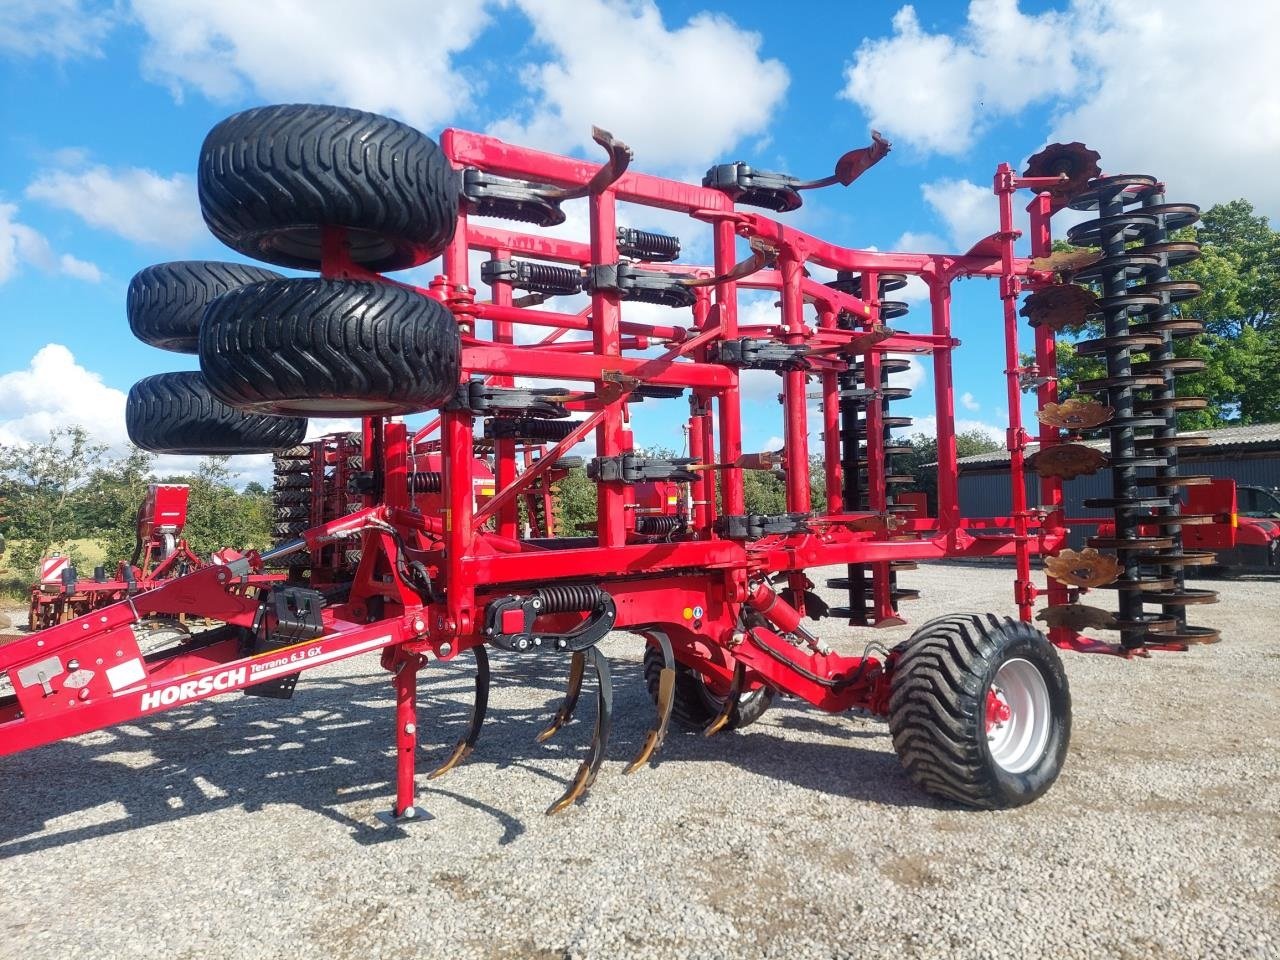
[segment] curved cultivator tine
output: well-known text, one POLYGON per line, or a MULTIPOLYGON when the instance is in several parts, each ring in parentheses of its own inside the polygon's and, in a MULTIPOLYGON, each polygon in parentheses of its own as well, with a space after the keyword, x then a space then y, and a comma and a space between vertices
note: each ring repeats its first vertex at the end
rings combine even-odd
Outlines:
POLYGON ((468 756, 474 748, 487 712, 490 682, 490 670, 488 656, 483 646, 472 647, 476 660, 475 697, 468 729, 464 737, 460 739, 447 759, 428 775, 427 779, 436 779, 450 770, 468 756))
POLYGON ((661 746, 667 731, 673 707, 676 673, 674 654, 669 640, 665 634, 655 631, 649 635, 657 640, 664 656, 664 665, 660 674, 657 698, 657 723, 647 734, 639 751, 623 770, 624 775, 629 774, 646 764, 656 749, 661 746))
POLYGON ((563 702, 548 726, 537 735, 536 740, 541 743, 549 739, 570 720, 578 702, 585 670, 586 654, 580 650, 572 654, 568 684, 563 702))
POLYGON ((613 699, 611 679, 608 661, 596 646, 584 651, 591 661, 598 680, 596 725, 588 753, 567 790, 545 812, 550 815, 563 811, 579 799, 594 782, 604 757, 611 727, 613 699))
POLYGON ((703 735, 707 737, 713 736, 722 730, 728 723, 739 702, 745 683, 745 668, 740 662, 736 664, 729 692, 725 698, 719 713, 703 730, 703 735))

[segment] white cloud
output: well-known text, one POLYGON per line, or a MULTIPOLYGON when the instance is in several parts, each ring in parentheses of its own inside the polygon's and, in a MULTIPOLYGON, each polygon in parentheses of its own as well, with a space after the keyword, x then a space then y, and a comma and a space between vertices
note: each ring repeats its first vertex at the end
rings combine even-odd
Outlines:
POLYGON ((100 268, 91 262, 80 259, 72 255, 63 253, 58 260, 60 271, 69 276, 89 282, 98 283, 104 278, 100 268))
POLYGON ((82 425, 95 440, 121 450, 126 442, 124 419, 125 393, 104 384, 101 377, 78 363, 70 350, 61 344, 50 343, 39 350, 25 369, 0 374, 0 444, 11 444, 44 440, 50 430, 69 425, 82 425))
POLYGON ((1280 153, 1280 62, 1272 49, 1280 30, 1280 5, 1270 0, 1241 0, 1219 10, 1199 0, 1167 0, 1158 4, 1137 4, 1120 0, 1076 0, 1064 9, 1027 16, 1014 0, 972 0, 965 25, 953 35, 929 32, 909 5, 894 16, 892 36, 864 40, 847 70, 841 95, 859 106, 890 138, 923 151, 960 156, 994 123, 1030 107, 1044 113, 1050 132, 1045 142, 1083 141, 1101 153, 1105 172, 1151 172, 1169 185, 1171 199, 1188 199, 1206 205, 1244 196, 1273 217, 1280 211, 1280 184, 1271 172, 1280 153), (1194 132, 1195 149, 1187 149, 1187 136, 1194 132))
POLYGON ((102 42, 118 20, 114 8, 94 10, 79 0, 3 0, 0 4, 0 52, 20 57, 50 56, 60 60, 80 56, 100 56, 102 42))
POLYGON ((533 105, 530 118, 510 117, 493 126, 497 136, 550 149, 599 151, 590 140, 591 125, 604 126, 635 149, 638 162, 648 169, 722 158, 743 139, 762 132, 784 96, 790 77, 780 61, 760 57, 761 36, 742 29, 726 16, 701 12, 677 29, 669 29, 653 0, 515 0, 532 23, 537 39, 552 50, 553 60, 526 68, 524 77, 533 105))
POLYGON ((782 450, 785 444, 784 438, 780 436, 774 435, 768 438, 763 445, 762 451, 778 451, 782 450))
POLYGON ((953 245, 960 250, 967 250, 976 243, 999 229, 997 196, 989 189, 967 180, 945 178, 921 185, 921 193, 927 204, 946 225, 953 245))
POLYGON ((958 38, 926 31, 912 6, 903 6, 893 18, 893 34, 890 38, 864 39, 845 73, 846 84, 840 95, 861 107, 873 127, 918 148, 957 156, 968 150, 978 132, 993 120, 1011 114, 1047 96, 1068 93, 1078 82, 1069 44, 1063 34, 1070 17, 1057 11, 1029 17, 1019 12, 1016 0, 974 0, 969 7, 968 21, 958 38))
POLYGON ((487 4, 473 0, 381 0, 356 6, 342 0, 217 0, 132 0, 133 14, 149 36, 142 67, 147 76, 168 86, 178 100, 189 87, 217 101, 255 100, 331 102, 398 116, 429 131, 469 105, 476 85, 452 67, 452 54, 468 48, 488 23, 487 4))
POLYGON ((962 395, 960 399, 963 407, 967 410, 972 411, 976 411, 980 409, 981 405, 975 398, 971 392, 966 391, 962 395))
POLYGON ((1150 172, 1168 184, 1170 200, 1191 200, 1204 206, 1244 196, 1273 218, 1280 215, 1280 182, 1274 177, 1280 150, 1280 61, 1274 49, 1280 33, 1280 5, 1271 0, 1240 0, 1216 9, 1196 0, 1169 0, 1156 4, 1134 4, 1116 0, 1077 0, 1075 36, 1069 41, 1082 65, 1081 75, 1098 78, 1057 117, 1048 141, 1083 140, 1102 154, 1102 167, 1108 172, 1150 172))
POLYGON ((192 177, 184 174, 174 174, 167 177, 150 170, 135 167, 111 169, 99 164, 82 169, 54 169, 41 172, 26 189, 26 196, 72 212, 90 225, 113 233, 135 242, 164 247, 187 247, 204 232, 192 177))
POLYGON ((48 241, 40 232, 14 219, 19 210, 14 204, 0 203, 0 285, 16 275, 23 264, 29 264, 46 273, 59 273, 90 282, 100 282, 103 275, 96 265, 68 254, 56 255, 48 241))
POLYGON ((916 356, 908 355, 887 354, 884 356, 908 360, 910 365, 906 370, 889 374, 888 385, 892 387, 907 388, 914 391, 924 383, 927 377, 927 372, 923 363, 916 356))

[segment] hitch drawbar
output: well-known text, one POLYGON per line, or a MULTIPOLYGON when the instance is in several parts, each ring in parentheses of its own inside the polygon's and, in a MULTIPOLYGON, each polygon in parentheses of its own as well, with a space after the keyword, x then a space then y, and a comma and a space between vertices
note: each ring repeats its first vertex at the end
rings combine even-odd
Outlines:
POLYGON ((563 652, 578 652, 593 646, 613 628, 617 613, 614 597, 596 585, 564 585, 538 589, 528 595, 503 597, 490 603, 486 611, 484 632, 487 640, 499 648, 524 653, 534 648, 546 648, 563 652), (589 617, 570 632, 535 631, 534 626, 536 619, 546 615, 588 613, 589 617))

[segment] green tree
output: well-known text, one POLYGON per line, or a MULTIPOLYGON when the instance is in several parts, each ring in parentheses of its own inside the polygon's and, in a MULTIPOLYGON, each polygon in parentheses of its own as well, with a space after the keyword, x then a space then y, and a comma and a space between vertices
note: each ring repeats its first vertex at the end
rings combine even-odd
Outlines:
MULTIPOLYGON (((1181 315, 1203 321, 1207 332, 1195 341, 1180 340, 1174 345, 1177 355, 1205 359, 1206 370, 1178 378, 1178 394, 1208 398, 1208 408, 1181 415, 1181 426, 1192 430, 1230 423, 1250 424, 1280 420, 1280 379, 1274 374, 1280 361, 1280 232, 1271 229, 1265 216, 1256 215, 1250 202, 1240 199, 1206 209, 1200 226, 1182 231, 1175 238, 1200 242, 1202 257, 1171 270, 1175 279, 1194 280, 1204 289, 1202 295, 1179 306, 1181 315)), ((1099 358, 1079 355, 1071 338, 1060 337, 1057 349, 1060 394, 1071 396, 1080 380, 1105 376, 1105 367, 1099 358)), ((1101 336, 1101 324, 1095 321, 1077 334, 1081 338, 1101 336)))
POLYGON ((106 463, 107 445, 94 443, 82 426, 65 426, 51 431, 44 442, 0 447, 0 486, 4 496, 0 514, 6 517, 8 537, 21 542, 12 548, 7 563, 13 572, 23 577, 33 575, 38 559, 49 549, 59 549, 76 559, 70 540, 84 536, 79 497, 86 483, 99 466, 106 463))
MULTIPOLYGON (((938 450, 936 437, 917 432, 907 442, 911 448, 911 452, 898 455, 894 459, 896 471, 910 473, 915 481, 906 489, 926 492, 931 513, 937 509, 937 468, 938 450)), ((1002 445, 980 430, 970 430, 956 434, 957 459, 1002 450, 1002 445)))

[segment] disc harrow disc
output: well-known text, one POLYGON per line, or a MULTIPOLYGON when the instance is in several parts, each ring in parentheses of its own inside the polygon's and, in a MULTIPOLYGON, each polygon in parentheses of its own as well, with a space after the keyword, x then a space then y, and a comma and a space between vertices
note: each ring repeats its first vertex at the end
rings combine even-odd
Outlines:
POLYGON ((1079 551, 1064 549, 1055 556, 1045 557, 1045 567, 1049 575, 1060 582, 1070 586, 1085 587, 1098 587, 1119 579, 1122 569, 1115 557, 1101 553, 1092 547, 1079 551))
POLYGON ((1073 431, 1093 428, 1104 424, 1114 416, 1115 409, 1088 398, 1073 397, 1060 403, 1047 403, 1037 413, 1037 419, 1043 424, 1073 431))
POLYGON ((1069 443, 1055 445, 1043 448, 1030 459, 1028 465, 1042 476, 1056 477, 1066 480, 1095 473, 1107 464, 1107 457, 1103 452, 1087 446, 1069 443))
POLYGON ((1067 199, 1083 190, 1088 183, 1101 175, 1100 154, 1079 141, 1074 142, 1050 144, 1029 158, 1022 177, 1060 177, 1059 181, 1047 189, 1051 196, 1060 199, 1067 199))
POLYGON ((1062 627, 1075 631, 1091 628, 1100 629, 1118 629, 1115 615, 1109 611, 1099 608, 1077 603, 1050 606, 1038 613, 1036 619, 1052 628, 1062 627))
POLYGON ((1084 326, 1089 317, 1099 312, 1096 294, 1085 288, 1074 284, 1055 284, 1036 291, 1028 296, 1020 310, 1020 315, 1026 317, 1032 326, 1045 326, 1057 333, 1065 329, 1077 329, 1084 326))

